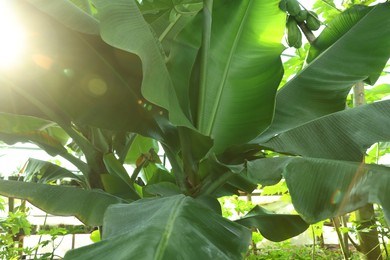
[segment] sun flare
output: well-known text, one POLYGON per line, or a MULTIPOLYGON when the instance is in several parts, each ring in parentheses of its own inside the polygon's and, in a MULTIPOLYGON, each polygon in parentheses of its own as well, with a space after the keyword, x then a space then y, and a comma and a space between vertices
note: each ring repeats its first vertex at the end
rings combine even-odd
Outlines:
POLYGON ((21 57, 25 42, 25 33, 21 25, 17 21, 12 12, 12 9, 8 5, 6 0, 0 0, 0 69, 6 69, 11 68, 16 65, 21 57))

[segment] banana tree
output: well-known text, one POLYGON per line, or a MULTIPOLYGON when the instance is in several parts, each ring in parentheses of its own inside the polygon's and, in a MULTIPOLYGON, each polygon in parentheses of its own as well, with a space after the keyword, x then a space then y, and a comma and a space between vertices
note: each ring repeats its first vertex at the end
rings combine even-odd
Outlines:
POLYGON ((280 56, 285 48, 282 44, 287 15, 279 8, 279 1, 192 0, 158 1, 99 0, 71 1, 26 0, 11 3, 15 13, 28 32, 29 46, 18 66, 1 72, 0 120, 10 123, 0 128, 0 138, 6 142, 27 141, 35 143, 53 155, 59 154, 79 168, 81 174, 73 174, 39 161, 29 161, 26 182, 0 181, 0 194, 25 199, 50 213, 76 216, 86 224, 103 226, 101 242, 66 253, 65 259, 130 259, 242 259, 248 247, 252 228, 256 228, 268 239, 280 241, 301 233, 312 223, 354 210, 369 202, 381 204, 389 221, 390 202, 386 195, 390 188, 390 169, 384 166, 364 164, 358 161, 371 144, 390 140, 390 100, 345 110, 346 97, 354 83, 364 80, 374 84, 390 56, 390 5, 385 3, 370 7, 354 7, 334 18, 311 46, 307 66, 278 91, 278 86, 284 74, 280 56), (257 206, 241 219, 232 221, 223 218, 217 198, 224 195, 253 191, 258 184, 273 185, 284 177, 299 215, 278 215, 257 206), (56 186, 45 184, 57 178, 71 178, 82 187, 56 186), (167 170, 156 155, 156 141, 161 144, 172 168, 167 170), (131 161, 136 169, 130 175, 122 165, 131 161), (278 158, 267 158, 267 149, 281 153, 278 158), (79 159, 74 152, 80 152, 86 159, 79 159))

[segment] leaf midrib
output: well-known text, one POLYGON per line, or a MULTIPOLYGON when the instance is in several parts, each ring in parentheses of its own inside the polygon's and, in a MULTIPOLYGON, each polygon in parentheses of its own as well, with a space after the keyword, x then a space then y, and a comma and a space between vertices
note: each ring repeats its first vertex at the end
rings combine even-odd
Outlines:
POLYGON ((181 211, 181 209, 186 200, 185 196, 183 198, 177 201, 172 207, 173 209, 167 218, 167 222, 164 230, 162 234, 156 250, 156 252, 153 259, 155 260, 159 260, 163 259, 164 255, 166 252, 166 248, 170 238, 172 231, 175 226, 175 223, 178 216, 181 211))
POLYGON ((235 38, 230 52, 227 61, 222 78, 222 79, 217 91, 217 98, 216 102, 215 102, 211 112, 211 118, 209 122, 208 126, 205 132, 206 132, 207 135, 211 136, 212 131, 214 127, 216 121, 217 115, 218 110, 221 105, 222 95, 225 89, 228 73, 230 70, 233 57, 239 41, 240 41, 243 30, 244 24, 246 24, 247 19, 250 7, 254 1, 250 1, 245 11, 244 16, 242 20, 235 38))

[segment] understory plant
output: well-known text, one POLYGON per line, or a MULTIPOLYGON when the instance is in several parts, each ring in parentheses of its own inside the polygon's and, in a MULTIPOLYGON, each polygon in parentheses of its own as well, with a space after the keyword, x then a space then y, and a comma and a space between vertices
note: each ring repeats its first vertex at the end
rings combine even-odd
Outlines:
POLYGON ((386 2, 371 7, 355 6, 333 18, 309 49, 305 67, 278 89, 283 76, 283 68, 280 56, 285 48, 282 44, 286 23, 286 13, 279 9, 279 0, 151 0, 145 1, 111 0, 28 0, 9 2, 16 17, 27 33, 28 46, 18 64, 0 72, 0 137, 5 143, 33 142, 52 155, 60 155, 80 169, 75 173, 48 162, 31 159, 26 167, 24 182, 0 180, 0 194, 25 199, 51 214, 76 216, 86 224, 100 227, 101 242, 67 252, 66 259, 243 259, 251 240, 251 228, 257 228, 264 237, 273 241, 281 241, 300 234, 313 223, 347 213, 369 203, 380 203, 389 222, 390 168, 361 162, 366 149, 374 143, 390 140, 390 100, 345 110, 347 94, 356 82, 375 83, 390 56, 390 4, 386 2), (264 186, 277 184, 284 177, 294 206, 299 215, 275 214, 255 205, 244 217, 234 221, 223 218, 217 198, 242 192, 250 193, 260 184, 264 186), (164 159, 156 155, 160 144, 171 167, 164 167, 164 159), (72 186, 51 185, 59 179, 72 180, 72 186))

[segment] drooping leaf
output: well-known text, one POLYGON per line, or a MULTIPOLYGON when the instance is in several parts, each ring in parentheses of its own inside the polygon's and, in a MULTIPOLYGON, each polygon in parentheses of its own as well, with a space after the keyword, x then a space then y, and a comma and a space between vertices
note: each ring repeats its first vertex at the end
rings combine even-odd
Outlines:
POLYGON ((265 141, 277 134, 322 116, 345 109, 345 100, 353 84, 366 79, 371 75, 379 75, 390 56, 390 50, 388 47, 390 43, 390 16, 388 15, 390 8, 390 3, 386 3, 376 5, 347 32, 332 45, 324 51, 280 90, 277 95, 274 120, 270 128, 263 134, 257 138, 254 142, 265 141))
POLYGON ((63 145, 68 141, 69 137, 66 132, 59 127, 55 122, 29 116, 17 115, 0 112, 0 140, 1 140, 8 144, 14 144, 17 142, 30 142, 39 146, 51 155, 54 156, 60 154, 67 153, 63 145))
POLYGON ((59 186, 50 185, 17 181, 10 181, 0 180, 0 194, 3 196, 12 197, 26 200, 35 206, 53 215, 71 216, 75 216, 81 221, 87 225, 96 226, 102 225, 103 221, 103 216, 108 206, 112 204, 124 203, 126 202, 105 192, 94 190, 84 190, 79 188, 59 186))
POLYGON ((69 178, 75 180, 79 182, 85 182, 83 176, 79 176, 64 168, 49 162, 31 158, 29 158, 27 166, 23 172, 25 176, 23 180, 26 182, 30 182, 47 183, 56 180, 65 178, 69 178))
POLYGON ((301 156, 356 161, 360 161, 369 147, 376 142, 390 141, 390 101, 387 100, 342 111, 317 119, 282 133, 272 138, 268 141, 261 144, 267 147, 278 152, 301 155, 301 156))
POLYGON ((207 70, 204 81, 200 81, 199 95, 196 116, 196 125, 201 133, 214 138, 215 152, 221 152, 231 145, 244 143, 257 135, 270 125, 272 118, 274 106, 273 102, 278 85, 282 77, 282 67, 280 55, 284 48, 281 43, 284 32, 285 16, 278 8, 279 0, 265 1, 230 1, 214 1, 210 49, 207 59, 207 70))
POLYGON ((147 100, 168 110, 171 121, 176 124, 181 125, 192 126, 184 115, 179 105, 178 100, 165 64, 165 55, 159 42, 153 33, 148 24, 144 19, 135 1, 120 0, 114 2, 106 0, 94 0, 92 1, 98 10, 101 27, 101 36, 107 43, 117 48, 136 54, 141 58, 143 71, 142 92, 147 100))
POLYGON ((307 223, 315 223, 321 220, 338 216, 357 209, 369 203, 377 203, 382 205, 386 220, 390 221, 390 205, 387 194, 390 192, 390 168, 378 165, 371 165, 355 162, 320 159, 312 158, 283 157, 279 158, 270 158, 253 161, 250 170, 247 174, 255 181, 265 183, 269 179, 269 184, 272 184, 273 180, 284 176, 295 208, 307 223))
POLYGON ((103 238, 101 242, 85 247, 70 251, 65 255, 65 259, 94 259, 98 254, 100 258, 109 259, 207 259, 242 259, 250 240, 250 233, 249 229, 225 219, 207 207, 192 198, 181 195, 177 195, 164 198, 143 200, 127 205, 117 205, 109 208, 105 216, 103 238))
POLYGON ((299 215, 277 214, 266 211, 265 209, 257 205, 241 219, 234 221, 249 228, 257 228, 264 237, 272 241, 277 242, 282 241, 287 239, 298 235, 306 230, 309 226, 299 215))

